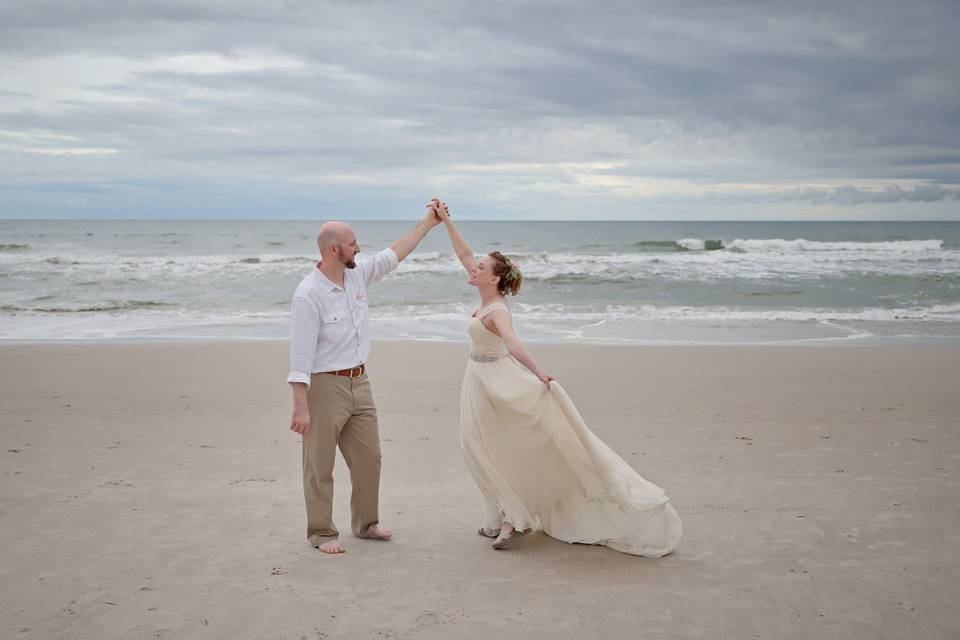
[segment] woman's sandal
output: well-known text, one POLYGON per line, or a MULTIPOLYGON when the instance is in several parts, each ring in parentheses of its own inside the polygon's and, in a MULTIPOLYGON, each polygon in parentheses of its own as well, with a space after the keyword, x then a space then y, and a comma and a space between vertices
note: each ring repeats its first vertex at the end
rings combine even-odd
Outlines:
POLYGON ((485 526, 478 529, 477 533, 482 536, 489 538, 495 538, 499 537, 501 529, 495 529, 492 534, 487 533, 485 526))
POLYGON ((506 548, 520 538, 531 532, 528 528, 527 530, 521 531, 513 530, 506 538, 500 539, 499 538, 492 544, 492 548, 496 550, 501 550, 506 548))

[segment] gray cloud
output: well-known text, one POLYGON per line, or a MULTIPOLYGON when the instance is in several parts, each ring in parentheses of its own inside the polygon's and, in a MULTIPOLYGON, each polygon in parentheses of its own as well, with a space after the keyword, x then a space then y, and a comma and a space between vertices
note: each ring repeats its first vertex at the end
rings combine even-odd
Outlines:
POLYGON ((617 215, 633 215, 644 202, 672 202, 701 218, 715 214, 710 203, 754 202, 759 192, 784 202, 843 206, 909 204, 916 215, 950 215, 960 177, 960 48, 953 33, 960 16, 956 2, 877 2, 865 7, 819 3, 686 3, 677 7, 629 2, 436 3, 176 2, 76 2, 41 1, 0 5, 0 68, 6 69, 0 103, 0 183, 25 195, 15 201, 0 196, 0 216, 31 205, 29 187, 37 189, 37 209, 56 214, 59 190, 39 196, 44 184, 129 183, 84 206, 62 204, 69 211, 93 212, 97 207, 161 215, 136 195, 144 182, 161 181, 225 210, 241 210, 261 192, 302 207, 343 197, 356 203, 358 213, 376 214, 384 202, 408 200, 440 190, 485 212, 535 212, 563 200, 571 216, 600 199, 617 215))
POLYGON ((869 190, 848 185, 831 189, 823 189, 805 188, 793 190, 782 195, 784 200, 806 201, 818 204, 866 204, 912 202, 938 202, 946 200, 960 200, 960 189, 954 188, 945 188, 939 185, 922 185, 909 189, 904 189, 896 185, 888 186, 879 190, 869 190))

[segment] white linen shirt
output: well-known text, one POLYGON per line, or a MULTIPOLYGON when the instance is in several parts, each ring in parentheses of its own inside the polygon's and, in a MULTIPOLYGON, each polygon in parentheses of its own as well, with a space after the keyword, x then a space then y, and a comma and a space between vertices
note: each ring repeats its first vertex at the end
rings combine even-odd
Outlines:
POLYGON ((356 269, 345 269, 343 289, 334 284, 315 266, 312 272, 301 281, 294 294, 291 317, 290 370, 287 382, 304 382, 309 389, 311 373, 341 370, 360 366, 367 360, 370 351, 369 318, 367 287, 370 283, 378 281, 399 265, 398 256, 390 247, 371 257, 357 261, 356 269))

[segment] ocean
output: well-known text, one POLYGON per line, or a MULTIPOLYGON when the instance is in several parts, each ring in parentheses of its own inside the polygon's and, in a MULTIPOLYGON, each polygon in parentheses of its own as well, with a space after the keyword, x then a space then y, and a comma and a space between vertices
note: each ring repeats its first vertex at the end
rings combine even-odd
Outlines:
MULTIPOLYGON (((636 344, 797 344, 960 343, 960 222, 463 222, 457 224, 477 254, 499 249, 519 261, 525 279, 520 295, 511 300, 519 335, 532 342, 636 344)), ((0 220, 0 340, 287 339, 291 293, 317 260, 315 238, 318 221, 36 221, 0 220)), ((465 321, 479 299, 454 255, 442 225, 392 274, 370 289, 372 335, 375 339, 466 341, 465 321)), ((405 221, 359 221, 355 225, 364 256, 389 245, 416 223, 405 221)))

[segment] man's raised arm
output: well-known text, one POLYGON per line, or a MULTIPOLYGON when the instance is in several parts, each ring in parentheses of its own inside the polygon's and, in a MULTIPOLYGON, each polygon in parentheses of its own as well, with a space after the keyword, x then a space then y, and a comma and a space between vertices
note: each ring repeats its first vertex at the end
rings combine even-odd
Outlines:
POLYGON ((419 244, 431 229, 438 225, 441 221, 434 213, 431 203, 425 216, 415 228, 395 242, 390 248, 396 253, 398 261, 403 261, 419 244))

